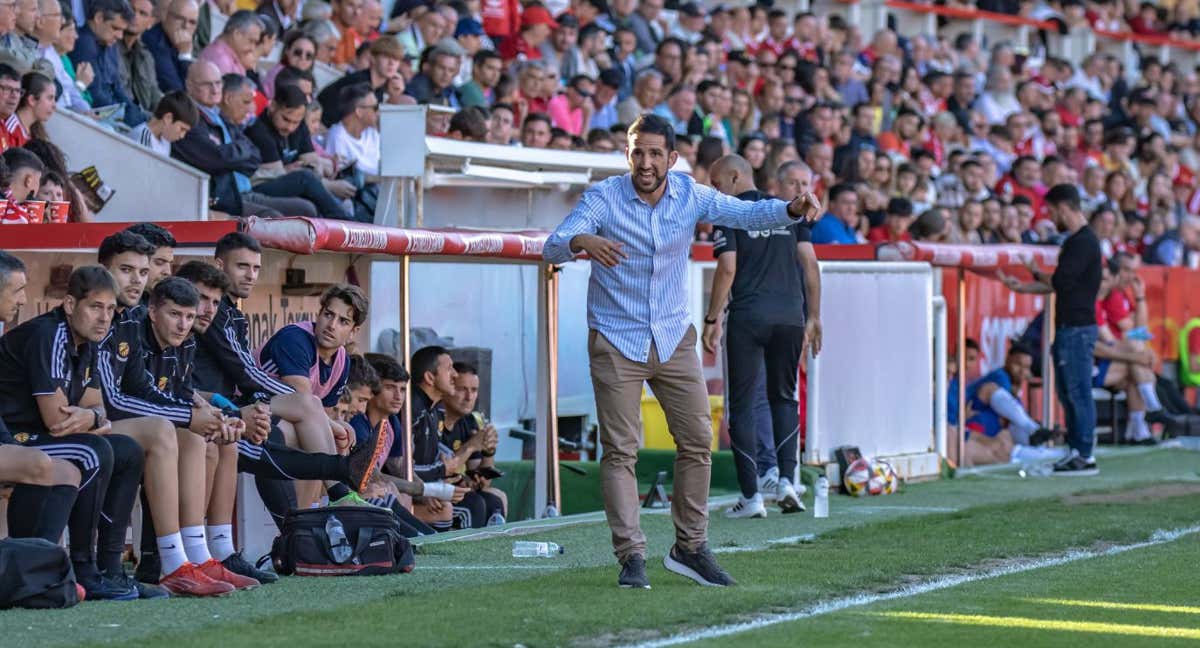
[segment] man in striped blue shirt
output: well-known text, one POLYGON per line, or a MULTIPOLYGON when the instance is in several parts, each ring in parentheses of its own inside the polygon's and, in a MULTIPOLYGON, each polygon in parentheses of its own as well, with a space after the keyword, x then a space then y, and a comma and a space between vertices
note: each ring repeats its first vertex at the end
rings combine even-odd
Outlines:
POLYGON ((788 225, 800 218, 811 220, 820 214, 820 204, 811 193, 796 197, 791 203, 775 200, 745 202, 697 184, 689 175, 668 171, 676 162, 674 129, 666 119, 649 113, 638 118, 629 129, 626 154, 631 173, 607 179, 588 189, 574 210, 547 240, 543 255, 549 263, 566 263, 583 251, 593 260, 588 296, 589 350, 592 378, 603 446, 602 485, 615 553, 623 568, 618 583, 623 587, 650 588, 645 572, 646 541, 639 524, 639 495, 634 469, 641 435, 640 404, 643 383, 648 383, 662 406, 677 447, 672 511, 677 539, 663 563, 670 570, 709 586, 734 584, 707 548, 707 505, 711 466, 712 425, 708 396, 696 350, 697 336, 688 314, 686 277, 695 224, 700 221, 741 229, 762 230, 788 225))

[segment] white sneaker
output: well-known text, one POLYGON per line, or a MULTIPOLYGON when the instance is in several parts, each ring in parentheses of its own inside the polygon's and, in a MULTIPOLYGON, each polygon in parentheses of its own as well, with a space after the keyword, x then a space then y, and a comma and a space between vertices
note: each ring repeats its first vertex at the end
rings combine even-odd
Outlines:
POLYGON ((725 510, 724 514, 726 518, 767 518, 767 513, 761 493, 756 493, 753 497, 749 499, 739 496, 738 502, 731 507, 725 510))
POLYGON ((1050 448, 1034 446, 1027 446, 1018 444, 1013 447, 1011 454, 1011 463, 1047 463, 1057 461, 1067 455, 1064 448, 1050 448))
POLYGON ((778 466, 769 469, 766 474, 758 478, 758 492, 763 495, 766 501, 774 500, 777 492, 780 478, 778 466))
POLYGON ((802 512, 806 510, 804 505, 797 492, 793 487, 789 479, 780 479, 777 492, 776 500, 784 514, 802 512))

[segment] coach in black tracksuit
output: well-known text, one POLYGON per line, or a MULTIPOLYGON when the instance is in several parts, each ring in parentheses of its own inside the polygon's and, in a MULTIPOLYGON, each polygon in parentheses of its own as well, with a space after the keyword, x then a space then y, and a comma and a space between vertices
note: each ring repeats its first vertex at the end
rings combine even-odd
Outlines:
MULTIPOLYGON (((798 246, 811 240, 808 225, 799 223, 770 230, 752 231, 715 227, 713 252, 719 263, 714 283, 713 298, 705 318, 704 344, 712 352, 721 332, 720 313, 729 295, 725 328, 726 403, 731 443, 743 498, 748 501, 758 495, 754 406, 759 399, 754 390, 765 363, 767 396, 781 480, 791 480, 798 463, 798 405, 796 394, 798 365, 804 344, 806 307, 805 296, 805 275, 798 246), (730 268, 726 255, 735 255, 735 266, 730 268)), ((739 156, 727 156, 713 165, 713 186, 749 202, 770 198, 755 189, 749 165, 739 156)), ((793 492, 788 502, 779 501, 785 512, 803 509, 793 492)))

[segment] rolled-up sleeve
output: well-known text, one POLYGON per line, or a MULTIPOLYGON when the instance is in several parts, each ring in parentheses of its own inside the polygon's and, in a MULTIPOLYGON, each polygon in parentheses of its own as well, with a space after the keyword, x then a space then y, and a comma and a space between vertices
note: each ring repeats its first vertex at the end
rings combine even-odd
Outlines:
POLYGON ((762 230, 795 224, 796 220, 787 215, 787 202, 775 199, 755 201, 747 201, 724 194, 710 187, 696 184, 695 193, 699 215, 699 221, 732 228, 747 230, 762 230))
POLYGON ((574 260, 575 254, 570 247, 571 240, 581 234, 594 234, 598 232, 604 211, 608 206, 600 186, 594 186, 585 191, 577 205, 548 238, 543 249, 543 257, 547 262, 559 264, 574 260))

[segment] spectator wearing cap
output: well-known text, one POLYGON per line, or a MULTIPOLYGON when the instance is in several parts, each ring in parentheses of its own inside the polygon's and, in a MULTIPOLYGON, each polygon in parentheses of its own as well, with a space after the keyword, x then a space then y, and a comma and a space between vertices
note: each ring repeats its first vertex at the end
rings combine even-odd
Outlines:
POLYGON ((440 44, 426 50, 420 63, 420 72, 411 79, 407 86, 406 93, 421 104, 434 104, 460 108, 463 104, 454 83, 454 79, 460 68, 459 57, 445 45, 440 44))
POLYGON ((454 31, 454 39, 465 54, 461 58, 460 70, 454 81, 456 87, 466 84, 471 80, 474 66, 474 56, 481 51, 483 39, 485 35, 482 23, 474 18, 467 17, 459 20, 454 31))
POLYGON ((812 227, 812 243, 817 244, 859 244, 857 231, 861 217, 859 212, 858 197, 853 186, 849 184, 836 184, 829 190, 829 211, 812 227))
POLYGON ((253 11, 241 10, 230 16, 220 36, 200 52, 199 60, 211 62, 224 74, 236 74, 245 77, 246 69, 243 62, 256 51, 263 31, 262 21, 253 11))
POLYGON ((633 93, 618 104, 618 123, 631 124, 636 118, 653 109, 660 103, 664 85, 664 77, 660 71, 650 68, 638 73, 633 85, 633 93))
POLYGON ((586 132, 586 128, 595 109, 592 100, 595 94, 595 82, 587 76, 577 75, 569 80, 565 92, 558 95, 551 99, 548 105, 548 113, 551 118, 553 125, 572 135, 581 136, 586 132))
POLYGON ((691 45, 698 43, 702 39, 705 26, 705 15, 698 2, 687 2, 682 4, 677 11, 677 20, 671 31, 671 36, 691 45))
POLYGON ((911 201, 903 197, 894 197, 889 200, 885 214, 885 220, 883 224, 870 228, 867 237, 869 243, 885 243, 903 241, 910 241, 912 238, 909 232, 909 228, 913 221, 913 206, 911 201))
POLYGON ((378 38, 370 46, 371 62, 369 67, 346 75, 322 89, 317 98, 322 107, 322 123, 329 127, 341 120, 341 94, 344 89, 355 85, 364 84, 371 88, 379 101, 383 101, 389 81, 392 77, 399 74, 403 58, 405 54, 404 50, 394 38, 378 38))
POLYGON ((183 90, 188 68, 193 60, 193 41, 198 23, 199 9, 196 0, 170 0, 160 21, 145 32, 142 36, 143 43, 154 59, 155 65, 155 77, 159 87, 164 93, 183 90))
POLYGON ((143 44, 141 37, 155 23, 155 6, 151 0, 131 0, 130 5, 133 12, 133 18, 129 23, 117 45, 123 84, 138 105, 149 112, 154 110, 164 93, 157 84, 156 65, 153 55, 143 44))
POLYGON ((492 105, 495 101, 495 87, 498 82, 503 70, 503 62, 499 54, 492 50, 481 50, 472 57, 471 78, 465 83, 457 87, 463 107, 477 106, 486 107, 492 105))
POLYGON ((546 40, 539 47, 540 61, 562 78, 568 78, 562 71, 570 56, 571 51, 575 48, 580 26, 578 18, 574 14, 567 13, 557 17, 557 25, 546 40))
POLYGON ((606 131, 619 122, 617 106, 617 102, 619 89, 623 82, 623 74, 620 68, 610 68, 600 72, 592 101, 594 108, 589 126, 590 129, 601 129, 606 131))
POLYGON ((87 23, 80 31, 74 48, 69 57, 77 70, 84 62, 91 66, 94 77, 87 89, 94 106, 122 105, 124 109, 123 121, 129 126, 136 126, 145 121, 148 115, 130 97, 121 82, 119 55, 116 44, 133 18, 133 12, 124 0, 93 0, 90 5, 87 23))
POLYGON ((519 33, 501 44, 499 52, 506 62, 519 61, 535 61, 541 58, 540 47, 547 39, 558 24, 545 6, 535 2, 525 8, 521 18, 521 25, 519 33))

